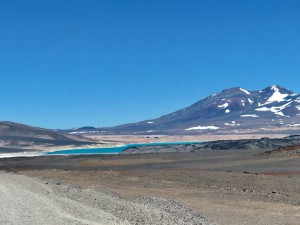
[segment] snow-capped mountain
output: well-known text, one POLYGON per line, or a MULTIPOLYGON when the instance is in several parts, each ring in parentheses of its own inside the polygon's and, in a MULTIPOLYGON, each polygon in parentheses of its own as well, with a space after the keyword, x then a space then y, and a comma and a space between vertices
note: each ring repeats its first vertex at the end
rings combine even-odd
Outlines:
MULTIPOLYGON (((92 130, 94 132, 99 132, 111 134, 184 134, 210 132, 225 133, 242 133, 272 131, 286 131, 287 133, 300 127, 300 95, 278 85, 274 85, 259 91, 251 91, 238 87, 227 89, 203 99, 188 107, 152 120, 148 120, 136 123, 128 124, 110 128, 92 130)), ((88 129, 82 130, 81 128, 81 133, 90 131, 88 129)))

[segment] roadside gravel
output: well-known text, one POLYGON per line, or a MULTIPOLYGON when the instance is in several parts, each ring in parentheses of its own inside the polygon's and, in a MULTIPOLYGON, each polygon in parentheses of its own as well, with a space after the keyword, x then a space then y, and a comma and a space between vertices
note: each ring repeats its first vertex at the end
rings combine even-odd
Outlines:
POLYGON ((142 198, 131 201, 124 199, 107 189, 100 187, 93 187, 86 189, 82 189, 78 187, 60 183, 56 180, 47 181, 16 174, 0 172, 0 224, 19 225, 38 225, 43 224, 52 225, 79 224, 77 225, 88 224, 94 225, 103 224, 117 224, 121 225, 134 224, 144 225, 175 224, 184 224, 188 225, 192 224, 215 225, 190 210, 175 202, 159 198, 142 198))

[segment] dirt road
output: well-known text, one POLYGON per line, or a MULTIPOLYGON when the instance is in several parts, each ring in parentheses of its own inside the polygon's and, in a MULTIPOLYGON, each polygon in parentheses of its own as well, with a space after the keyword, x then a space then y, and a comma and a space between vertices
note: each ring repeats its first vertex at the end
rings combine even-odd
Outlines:
POLYGON ((88 224, 92 225, 107 224, 197 224, 213 225, 198 215, 176 203, 159 198, 144 198, 131 201, 122 198, 106 189, 93 187, 86 189, 59 183, 56 181, 50 181, 46 182, 41 180, 20 175, 9 173, 0 172, 0 224, 28 225, 43 224, 51 225, 78 224, 88 224))
POLYGON ((0 224, 81 224, 126 224, 124 223, 117 223, 118 219, 112 215, 101 210, 97 210, 70 198, 61 196, 54 192, 53 189, 44 184, 38 182, 32 179, 21 176, 3 173, 0 173, 0 194, 1 198, 0 205, 0 224))

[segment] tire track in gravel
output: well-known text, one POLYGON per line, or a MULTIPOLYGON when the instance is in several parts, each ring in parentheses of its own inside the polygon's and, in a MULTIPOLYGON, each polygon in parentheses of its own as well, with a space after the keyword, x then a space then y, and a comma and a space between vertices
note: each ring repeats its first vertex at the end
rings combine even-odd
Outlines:
POLYGON ((26 182, 31 180, 24 177, 19 177, 19 179, 11 179, 11 175, 0 173, 0 224, 29 224, 47 224, 51 225, 64 224, 79 224, 77 225, 86 224, 95 225, 104 224, 121 224, 114 216, 100 210, 89 207, 79 202, 59 196, 56 196, 52 190, 45 185, 34 182, 29 182, 29 186, 26 182))
POLYGON ((169 225, 173 224, 188 225, 216 225, 209 222, 204 218, 179 204, 175 202, 159 198, 142 198, 131 201, 124 199, 107 189, 99 187, 95 187, 84 189, 74 186, 60 183, 56 181, 46 181, 41 179, 28 177, 9 173, 0 172, 0 224, 19 225, 38 225, 42 224, 53 225, 82 225, 86 224, 91 225, 127 225, 131 224, 148 225, 169 225))

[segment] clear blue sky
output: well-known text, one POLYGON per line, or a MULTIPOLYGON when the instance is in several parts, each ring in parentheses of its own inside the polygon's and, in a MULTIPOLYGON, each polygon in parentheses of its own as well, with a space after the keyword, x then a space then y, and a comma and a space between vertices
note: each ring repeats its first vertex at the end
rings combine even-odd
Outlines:
POLYGON ((0 103, 0 120, 6 120, 50 128, 68 128, 86 125, 101 126, 108 126, 154 118, 187 106, 207 96, 223 89, 238 86, 252 90, 258 90, 273 84, 278 84, 300 93, 300 1, 294 0, 151 0, 0 0, 0 103))

